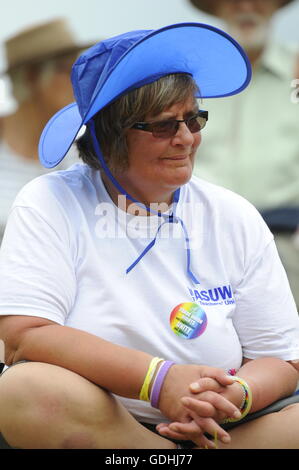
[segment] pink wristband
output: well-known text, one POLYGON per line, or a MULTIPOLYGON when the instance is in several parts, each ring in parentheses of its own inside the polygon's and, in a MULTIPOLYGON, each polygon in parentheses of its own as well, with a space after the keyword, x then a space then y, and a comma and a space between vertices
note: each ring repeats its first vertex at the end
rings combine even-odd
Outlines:
POLYGON ((170 367, 175 364, 173 361, 165 361, 161 366, 157 374, 152 387, 150 398, 151 403, 152 407, 158 408, 158 405, 160 393, 165 377, 170 367))

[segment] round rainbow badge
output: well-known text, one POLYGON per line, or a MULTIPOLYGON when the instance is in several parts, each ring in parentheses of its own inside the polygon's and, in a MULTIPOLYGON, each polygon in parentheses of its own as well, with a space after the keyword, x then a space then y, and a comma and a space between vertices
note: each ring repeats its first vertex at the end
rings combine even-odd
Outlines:
POLYGON ((187 339, 193 339, 203 334, 207 326, 207 318, 206 314, 202 308, 198 304, 190 302, 178 304, 172 311, 170 317, 170 322, 171 328, 176 335, 182 338, 187 339))

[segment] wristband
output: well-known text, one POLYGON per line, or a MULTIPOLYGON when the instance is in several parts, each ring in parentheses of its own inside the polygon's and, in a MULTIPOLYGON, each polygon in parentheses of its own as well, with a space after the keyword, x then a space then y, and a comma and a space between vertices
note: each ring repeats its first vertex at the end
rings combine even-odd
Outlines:
POLYGON ((165 377, 170 367, 175 364, 173 361, 165 361, 160 367, 153 384, 152 386, 150 400, 152 407, 157 408, 158 408, 158 404, 161 390, 165 377))
POLYGON ((243 388, 244 394, 243 401, 242 405, 240 409, 241 414, 240 418, 228 418, 223 422, 236 422, 242 420, 249 412, 251 408, 252 404, 252 394, 251 390, 249 386, 245 380, 241 378, 236 376, 232 376, 231 379, 239 383, 243 388))
POLYGON ((164 360, 158 357, 154 357, 151 361, 146 375, 142 386, 140 391, 139 398, 141 400, 146 401, 150 401, 148 390, 149 392, 149 386, 154 375, 157 366, 159 362, 163 361, 164 360))

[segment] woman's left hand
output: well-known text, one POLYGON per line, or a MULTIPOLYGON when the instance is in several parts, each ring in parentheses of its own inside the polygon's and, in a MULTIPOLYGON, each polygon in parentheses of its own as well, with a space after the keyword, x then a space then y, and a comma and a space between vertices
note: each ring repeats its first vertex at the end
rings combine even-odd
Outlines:
MULTIPOLYGON (((216 379, 205 377, 207 378, 202 378, 193 383, 191 383, 189 389, 198 399, 215 405, 215 413, 212 417, 220 423, 226 418, 229 418, 224 409, 217 405, 217 400, 215 400, 215 393, 225 398, 239 409, 242 403, 244 396, 243 387, 238 382, 234 382, 225 386, 223 384, 219 384, 216 379)), ((188 408, 191 407, 192 411, 196 411, 195 407, 196 403, 191 398, 191 401, 185 400, 184 406, 188 408)), ((233 417, 237 418, 240 414, 237 414, 233 417)))
MULTIPOLYGON (((190 385, 190 391, 194 394, 196 394, 196 398, 188 397, 182 397, 181 401, 183 405, 188 411, 190 418, 189 422, 183 422, 161 423, 157 426, 157 430, 166 437, 176 439, 191 440, 200 446, 211 448, 215 447, 215 443, 202 434, 207 433, 214 437, 214 441, 219 440, 224 443, 230 442, 230 435, 219 425, 227 416, 223 404, 222 397, 224 396, 234 404, 240 404, 242 399, 242 388, 236 383, 225 386, 219 383, 215 378, 205 377, 198 380, 190 385), (206 413, 209 409, 209 415, 206 413)), ((235 417, 240 417, 238 412, 235 417)))
MULTIPOLYGON (((197 411, 193 413, 189 407, 190 421, 183 423, 179 422, 167 423, 159 423, 156 428, 159 433, 166 438, 181 440, 189 440, 194 442, 199 448, 216 448, 218 440, 224 443, 229 443, 231 439, 229 434, 212 418, 205 418, 198 416, 197 411), (209 437, 205 434, 208 434, 212 437, 209 437)), ((198 404, 198 400, 196 400, 198 404)))

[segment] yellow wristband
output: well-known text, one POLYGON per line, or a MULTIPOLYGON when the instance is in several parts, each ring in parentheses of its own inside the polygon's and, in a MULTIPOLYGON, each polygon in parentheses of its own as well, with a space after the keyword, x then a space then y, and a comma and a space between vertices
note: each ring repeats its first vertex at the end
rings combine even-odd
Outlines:
POLYGON ((159 358, 160 357, 156 357, 151 360, 149 367, 139 394, 139 399, 145 401, 150 401, 149 393, 149 387, 157 366, 163 359, 159 358))
POLYGON ((241 414, 240 418, 228 418, 223 422, 236 422, 242 420, 249 412, 251 408, 252 404, 252 394, 251 390, 249 386, 245 380, 239 377, 235 376, 231 376, 230 378, 239 383, 243 388, 245 394, 242 407, 240 410, 241 414))

